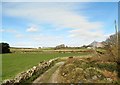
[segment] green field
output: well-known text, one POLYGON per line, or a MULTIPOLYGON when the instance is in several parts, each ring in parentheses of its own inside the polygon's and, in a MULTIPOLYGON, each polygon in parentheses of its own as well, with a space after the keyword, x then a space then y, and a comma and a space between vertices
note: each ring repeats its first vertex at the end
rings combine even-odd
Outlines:
POLYGON ((9 54, 3 54, 2 57, 2 78, 3 80, 6 79, 12 78, 19 73, 30 68, 35 65, 37 65, 40 61, 47 60, 58 57, 74 56, 88 55, 87 54, 89 53, 13 53, 9 54))

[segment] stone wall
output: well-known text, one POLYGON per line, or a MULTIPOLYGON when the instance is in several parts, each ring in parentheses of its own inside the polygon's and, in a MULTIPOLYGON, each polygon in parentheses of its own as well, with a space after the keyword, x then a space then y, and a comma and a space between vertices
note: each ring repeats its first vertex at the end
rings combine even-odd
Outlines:
POLYGON ((11 85, 12 83, 12 85, 16 83, 24 83, 30 79, 31 77, 34 81, 35 78, 39 76, 47 70, 52 66, 54 65, 55 61, 57 61, 57 58, 53 59, 50 59, 52 60, 40 62, 37 66, 34 66, 26 71, 19 73, 15 78, 11 79, 4 80, 2 83, 2 85, 11 85))

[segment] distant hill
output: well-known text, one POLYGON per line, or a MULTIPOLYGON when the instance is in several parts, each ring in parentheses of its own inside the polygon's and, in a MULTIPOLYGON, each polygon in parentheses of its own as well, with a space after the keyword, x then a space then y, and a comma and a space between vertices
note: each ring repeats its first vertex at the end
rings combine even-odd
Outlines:
POLYGON ((93 41, 90 45, 89 43, 89 46, 94 47, 103 47, 104 45, 103 46, 102 42, 93 41))

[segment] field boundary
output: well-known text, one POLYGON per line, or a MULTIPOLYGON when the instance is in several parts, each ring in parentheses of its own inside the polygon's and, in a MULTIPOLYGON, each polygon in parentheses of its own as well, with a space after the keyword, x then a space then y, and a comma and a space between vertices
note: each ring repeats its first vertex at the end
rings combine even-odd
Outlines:
POLYGON ((37 65, 38 66, 34 66, 26 71, 22 72, 15 77, 16 78, 4 80, 2 83, 2 85, 6 85, 18 83, 27 83, 29 80, 29 82, 32 81, 42 74, 56 63, 54 62, 57 61, 58 58, 54 58, 56 59, 50 59, 52 60, 42 62, 37 65))

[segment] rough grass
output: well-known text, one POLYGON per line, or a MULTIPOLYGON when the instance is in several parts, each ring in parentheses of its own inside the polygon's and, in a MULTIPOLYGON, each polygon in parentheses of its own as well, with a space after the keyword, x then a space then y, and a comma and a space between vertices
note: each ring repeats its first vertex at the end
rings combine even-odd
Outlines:
POLYGON ((66 82, 69 83, 74 83, 83 82, 88 83, 86 82, 91 83, 89 82, 94 83, 98 83, 102 82, 106 83, 115 82, 117 81, 117 69, 116 65, 118 65, 114 62, 98 62, 94 61, 94 63, 92 60, 92 62, 85 60, 87 59, 72 58, 68 58, 65 63, 60 69, 60 73, 62 78, 60 79, 62 79, 62 83, 66 82))
POLYGON ((3 54, 2 57, 2 77, 3 81, 5 79, 12 78, 19 73, 32 67, 40 62, 40 61, 47 60, 58 57, 74 56, 88 55, 85 53, 12 53, 10 54, 3 54))

